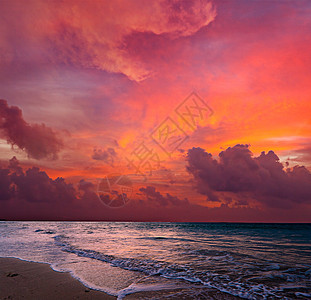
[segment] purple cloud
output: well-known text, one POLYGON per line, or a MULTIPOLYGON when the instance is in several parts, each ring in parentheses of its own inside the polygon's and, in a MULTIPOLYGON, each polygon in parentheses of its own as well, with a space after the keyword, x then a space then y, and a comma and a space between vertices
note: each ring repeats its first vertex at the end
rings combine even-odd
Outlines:
POLYGON ((292 169, 284 168, 283 164, 279 162, 279 157, 271 150, 267 154, 263 151, 259 157, 253 157, 248 145, 238 145, 230 147, 224 151, 220 152, 218 160, 214 159, 211 154, 200 148, 193 148, 188 150, 187 159, 188 163, 187 170, 193 175, 198 192, 207 196, 209 201, 220 201, 217 192, 231 192, 237 194, 248 194, 251 198, 264 203, 269 206, 284 207, 289 207, 294 203, 306 203, 311 201, 311 173, 303 166, 296 166, 292 169))
POLYGON ((97 160, 103 161, 108 164, 111 165, 113 165, 114 161, 117 156, 117 154, 115 150, 113 148, 109 147, 105 150, 98 149, 94 149, 93 152, 92 159, 97 160))
POLYGON ((26 152, 28 156, 37 159, 48 158, 57 159, 57 154, 63 146, 63 144, 61 140, 52 129, 43 124, 28 124, 23 118, 21 109, 15 106, 9 106, 6 100, 0 99, 0 131, 9 144, 16 146, 26 152))
POLYGON ((139 190, 145 197, 146 195, 147 200, 154 202, 161 206, 172 206, 189 205, 189 202, 187 198, 183 200, 182 200, 175 196, 173 196, 168 193, 164 196, 153 187, 152 186, 148 186, 145 188, 140 188, 139 190))

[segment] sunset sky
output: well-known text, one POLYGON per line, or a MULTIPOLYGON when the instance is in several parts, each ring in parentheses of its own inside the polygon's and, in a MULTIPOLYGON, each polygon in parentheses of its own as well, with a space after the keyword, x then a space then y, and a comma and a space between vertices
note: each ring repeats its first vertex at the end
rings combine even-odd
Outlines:
POLYGON ((229 1, 124 0, 106 1, 13 1, 0 1, 0 106, 0 218, 12 219, 176 221, 311 222, 311 1, 229 1), (127 205, 112 208, 104 204, 97 191, 102 178, 111 178, 113 174, 127 176, 132 189, 127 205), (136 160, 143 149, 153 159, 151 164, 136 160), (170 136, 159 136, 159 130, 173 132, 170 136))

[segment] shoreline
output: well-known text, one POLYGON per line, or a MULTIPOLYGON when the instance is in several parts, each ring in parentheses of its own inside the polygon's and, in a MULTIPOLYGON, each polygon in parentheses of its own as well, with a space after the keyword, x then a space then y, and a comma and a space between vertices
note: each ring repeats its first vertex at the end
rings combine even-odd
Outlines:
MULTIPOLYGON (((72 276, 70 272, 61 272, 53 270, 50 264, 46 263, 28 261, 14 257, 0 257, 0 299, 20 299, 33 300, 37 299, 52 300, 58 299, 62 300, 77 299, 95 300, 99 299, 106 300, 117 300, 118 296, 113 296, 108 294, 103 291, 99 291, 86 286, 80 281, 72 276)), ((166 289, 143 291, 139 291, 122 296, 122 299, 126 300, 147 299, 159 299, 168 298, 174 300, 185 299, 189 299, 189 292, 192 291, 192 299, 220 299, 232 300, 241 298, 225 293, 219 291, 212 288, 204 287, 192 289, 181 287, 177 287, 172 289, 166 289)))
POLYGON ((68 272, 60 272, 53 270, 49 264, 43 263, 32 262, 11 257, 0 257, 0 293, 1 299, 44 299, 48 300, 59 299, 97 299, 110 300, 117 299, 117 297, 109 295, 104 292, 88 288, 75 278, 68 272))

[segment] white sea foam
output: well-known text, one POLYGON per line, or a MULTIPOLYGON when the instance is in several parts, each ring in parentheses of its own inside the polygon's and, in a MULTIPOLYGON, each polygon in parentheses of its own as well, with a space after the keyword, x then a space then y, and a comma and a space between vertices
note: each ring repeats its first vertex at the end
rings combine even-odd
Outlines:
POLYGON ((88 222, 0 222, 0 256, 12 256, 31 261, 49 263, 56 271, 68 271, 87 286, 117 296, 121 299, 127 294, 142 291, 176 288, 176 280, 188 285, 212 287, 224 292, 249 299, 282 298, 307 298, 311 291, 311 272, 310 225, 268 224, 215 224, 159 223, 110 223, 88 222), (168 280, 164 283, 157 280, 151 282, 144 282, 145 278, 162 278, 168 280))

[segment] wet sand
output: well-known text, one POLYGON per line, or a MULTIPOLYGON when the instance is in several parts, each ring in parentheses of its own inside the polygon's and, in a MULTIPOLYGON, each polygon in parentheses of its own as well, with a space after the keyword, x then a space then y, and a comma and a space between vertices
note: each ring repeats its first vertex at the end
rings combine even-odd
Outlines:
POLYGON ((104 293, 86 288, 82 283, 72 277, 69 273, 65 273, 53 271, 48 264, 28 262, 13 258, 0 258, 0 299, 43 299, 47 300, 64 299, 115 299, 117 298, 104 293))
MULTIPOLYGON (((64 299, 108 299, 118 299, 115 297, 105 293, 87 288, 80 282, 71 276, 70 273, 56 272, 47 264, 24 261, 14 258, 0 258, 0 300, 17 299, 47 300, 64 299)), ((135 293, 125 296, 124 300, 145 299, 169 299, 173 300, 192 299, 241 299, 225 293, 220 292, 214 289, 198 287, 193 288, 180 288, 156 291, 140 292, 135 293)))

